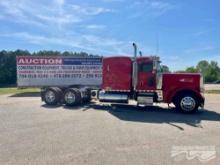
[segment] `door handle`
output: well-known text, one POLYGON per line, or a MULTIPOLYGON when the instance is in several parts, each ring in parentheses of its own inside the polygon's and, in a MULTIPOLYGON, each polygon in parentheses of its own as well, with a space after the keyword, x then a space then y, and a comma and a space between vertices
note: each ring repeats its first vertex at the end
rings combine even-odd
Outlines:
POLYGON ((143 81, 141 81, 140 84, 140 86, 143 86, 143 81))
POLYGON ((149 79, 148 77, 147 84, 150 86, 155 86, 156 85, 156 81, 155 77, 150 77, 149 79))

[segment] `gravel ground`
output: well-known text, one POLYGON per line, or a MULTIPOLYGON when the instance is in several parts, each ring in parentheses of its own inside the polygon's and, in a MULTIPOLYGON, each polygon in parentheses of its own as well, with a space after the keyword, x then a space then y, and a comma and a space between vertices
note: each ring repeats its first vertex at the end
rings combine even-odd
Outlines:
POLYGON ((205 84, 205 90, 220 90, 220 84, 205 84))
POLYGON ((210 94, 206 96, 206 102, 205 109, 193 115, 189 115, 177 113, 173 109, 169 109, 163 104, 159 107, 154 107, 142 109, 138 109, 131 105, 127 106, 122 105, 112 106, 108 104, 102 105, 94 103, 80 107, 71 108, 65 107, 49 107, 43 104, 37 95, 24 97, 18 95, 12 96, 4 95, 0 97, 0 165, 11 164, 15 165, 34 164, 46 165, 75 164, 114 164, 134 165, 141 164, 154 164, 152 165, 171 164, 219 164, 220 160, 220 122, 220 101, 220 95, 212 95, 210 94), (188 154, 183 153, 171 158, 172 147, 177 148, 183 146, 190 146, 194 149, 186 150, 188 154), (211 160, 208 160, 213 153, 213 149, 207 148, 209 146, 214 146, 216 151, 211 160), (199 151, 202 147, 206 147, 203 151, 199 151), (197 157, 193 157, 197 152, 197 157), (201 163, 202 160, 207 162, 201 163), (192 160, 189 160, 191 155, 192 160))

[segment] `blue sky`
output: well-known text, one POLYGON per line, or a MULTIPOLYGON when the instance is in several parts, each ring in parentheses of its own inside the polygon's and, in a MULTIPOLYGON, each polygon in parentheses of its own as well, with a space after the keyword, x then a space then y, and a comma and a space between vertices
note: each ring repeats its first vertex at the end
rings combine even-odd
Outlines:
POLYGON ((98 54, 105 56, 126 55, 131 56, 133 53, 131 43, 136 42, 144 55, 159 55, 164 63, 174 70, 183 69, 188 66, 195 65, 198 61, 203 59, 220 61, 220 12, 219 8, 220 4, 219 0, 143 0, 60 0, 0 0, 0 49, 8 50, 25 49, 31 52, 41 50, 78 51, 84 51, 89 53, 98 54))

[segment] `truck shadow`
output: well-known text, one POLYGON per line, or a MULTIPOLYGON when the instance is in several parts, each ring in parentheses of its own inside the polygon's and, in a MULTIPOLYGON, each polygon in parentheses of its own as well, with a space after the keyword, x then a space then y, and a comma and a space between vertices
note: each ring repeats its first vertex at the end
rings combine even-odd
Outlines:
POLYGON ((202 128, 202 121, 220 121, 220 113, 206 109, 199 110, 197 113, 193 114, 184 114, 179 112, 173 108, 167 109, 169 108, 164 108, 157 106, 148 107, 142 108, 137 108, 136 106, 119 104, 105 105, 92 104, 88 106, 96 110, 102 110, 107 111, 112 115, 123 121, 137 122, 154 123, 166 123, 177 128, 181 130, 185 129, 180 126, 175 124, 181 123, 189 125, 193 127, 202 128))
POLYGON ((10 95, 9 97, 40 97, 40 92, 21 92, 23 93, 18 93, 10 95))

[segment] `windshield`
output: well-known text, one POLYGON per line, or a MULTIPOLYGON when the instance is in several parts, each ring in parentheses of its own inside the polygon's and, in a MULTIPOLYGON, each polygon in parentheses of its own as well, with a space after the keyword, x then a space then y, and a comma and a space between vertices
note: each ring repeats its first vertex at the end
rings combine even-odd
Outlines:
POLYGON ((157 65, 156 69, 157 73, 162 73, 163 71, 161 64, 161 61, 156 61, 156 67, 157 65))

